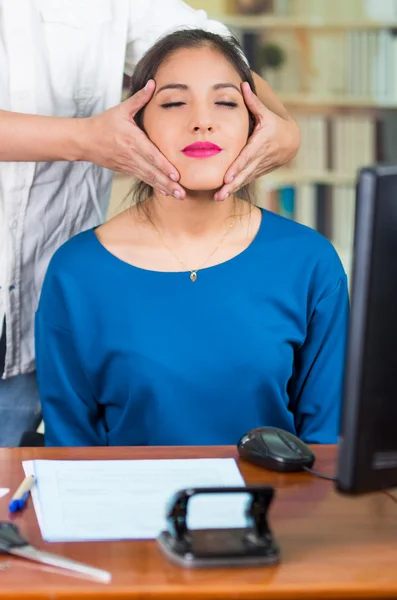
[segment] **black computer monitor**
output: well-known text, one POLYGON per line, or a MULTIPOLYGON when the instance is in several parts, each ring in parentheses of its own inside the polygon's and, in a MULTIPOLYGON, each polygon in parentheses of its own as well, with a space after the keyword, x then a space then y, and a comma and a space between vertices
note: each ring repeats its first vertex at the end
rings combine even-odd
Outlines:
POLYGON ((340 441, 338 451, 337 489, 343 493, 358 494, 397 486, 397 166, 383 166, 362 169, 359 174, 356 196, 356 209, 351 299, 351 310, 347 348, 340 441))

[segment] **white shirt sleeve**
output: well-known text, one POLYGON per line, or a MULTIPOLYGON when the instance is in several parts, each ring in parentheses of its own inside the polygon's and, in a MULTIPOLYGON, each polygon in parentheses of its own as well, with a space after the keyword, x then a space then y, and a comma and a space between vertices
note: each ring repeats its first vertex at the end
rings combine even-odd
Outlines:
POLYGON ((130 0, 130 9, 125 66, 125 73, 131 76, 137 63, 145 52, 161 37, 171 32, 184 27, 198 28, 222 35, 230 36, 230 31, 220 22, 208 19, 206 12, 202 10, 195 10, 181 0, 130 0))

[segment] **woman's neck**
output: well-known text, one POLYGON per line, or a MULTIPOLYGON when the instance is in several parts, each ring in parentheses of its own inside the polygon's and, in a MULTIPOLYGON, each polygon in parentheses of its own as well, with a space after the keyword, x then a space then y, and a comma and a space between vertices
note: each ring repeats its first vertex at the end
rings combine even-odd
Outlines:
POLYGON ((155 193, 148 202, 149 217, 161 231, 166 231, 169 236, 175 239, 187 237, 201 237, 205 235, 210 236, 217 233, 234 217, 244 212, 244 202, 231 196, 222 202, 216 202, 213 198, 214 192, 188 192, 184 200, 178 200, 172 197, 164 197, 155 193))

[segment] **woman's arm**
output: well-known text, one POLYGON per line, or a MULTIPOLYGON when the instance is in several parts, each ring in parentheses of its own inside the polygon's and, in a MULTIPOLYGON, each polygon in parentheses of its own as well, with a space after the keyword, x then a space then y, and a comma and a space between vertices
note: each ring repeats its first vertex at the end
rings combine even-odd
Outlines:
POLYGON ((343 381, 349 309, 347 282, 346 276, 342 276, 333 291, 319 301, 312 315, 308 326, 306 340, 295 356, 293 377, 289 383, 288 390, 291 400, 289 409, 294 413, 296 429, 299 437, 308 443, 336 443, 339 432, 341 406, 343 390, 343 381))
MULTIPOLYGON (((36 366, 45 431, 45 445, 50 446, 99 446, 107 444, 107 438, 100 408, 93 395, 86 377, 80 364, 70 331, 60 326, 48 323, 42 311, 40 309, 36 314, 35 326, 36 366)), ((51 284, 45 290, 47 306, 52 304, 51 294, 53 290, 51 284)), ((54 313, 58 310, 54 304, 54 313)), ((53 300, 57 301, 54 293, 53 300)))

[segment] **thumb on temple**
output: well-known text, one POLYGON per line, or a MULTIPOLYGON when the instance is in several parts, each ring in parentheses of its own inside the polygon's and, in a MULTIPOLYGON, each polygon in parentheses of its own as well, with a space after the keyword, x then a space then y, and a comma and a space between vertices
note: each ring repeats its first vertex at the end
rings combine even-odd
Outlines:
POLYGON ((248 82, 243 82, 241 86, 245 103, 247 107, 255 117, 258 123, 262 123, 264 118, 272 114, 272 113, 262 102, 259 98, 252 90, 248 82))
POLYGON ((154 80, 150 79, 146 84, 144 88, 141 89, 132 96, 126 100, 122 103, 125 108, 128 112, 131 119, 133 119, 139 110, 145 106, 150 100, 152 96, 156 86, 154 80))

